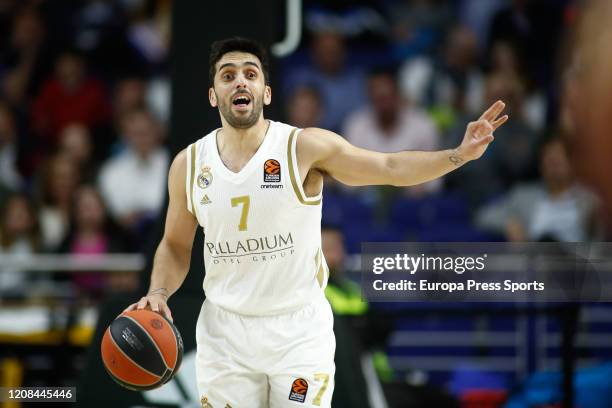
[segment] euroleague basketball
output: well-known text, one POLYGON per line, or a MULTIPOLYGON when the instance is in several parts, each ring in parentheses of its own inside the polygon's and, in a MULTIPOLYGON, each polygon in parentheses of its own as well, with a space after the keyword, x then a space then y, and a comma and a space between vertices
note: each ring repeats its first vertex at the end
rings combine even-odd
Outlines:
POLYGON ((136 391, 149 390, 159 387, 168 382, 177 372, 181 363, 183 352, 183 344, 180 334, 174 325, 162 315, 148 310, 135 310, 122 313, 108 326, 101 343, 101 354, 104 365, 111 378, 123 387, 136 391))

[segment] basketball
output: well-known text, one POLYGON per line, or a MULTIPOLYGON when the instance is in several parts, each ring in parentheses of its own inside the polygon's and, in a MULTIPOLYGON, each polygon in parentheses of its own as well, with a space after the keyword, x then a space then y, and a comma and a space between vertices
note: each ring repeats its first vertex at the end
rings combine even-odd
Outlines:
POLYGON ((136 310, 123 313, 114 320, 106 330, 101 343, 101 354, 104 365, 111 378, 123 387, 136 391, 149 390, 159 387, 168 382, 177 372, 181 363, 183 352, 183 342, 177 329, 169 320, 157 313, 147 310, 136 310))

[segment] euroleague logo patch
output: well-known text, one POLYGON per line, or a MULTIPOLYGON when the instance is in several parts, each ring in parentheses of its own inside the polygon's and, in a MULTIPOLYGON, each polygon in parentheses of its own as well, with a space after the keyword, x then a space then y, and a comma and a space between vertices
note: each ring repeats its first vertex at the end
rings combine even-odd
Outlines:
POLYGON ((281 182, 281 169, 280 164, 277 160, 273 159, 268 159, 264 164, 264 182, 281 182))
POLYGON ((294 380, 292 384, 291 389, 289 396, 289 401, 301 402, 301 403, 305 402, 308 389, 308 385, 307 381, 301 378, 297 378, 299 379, 294 380))

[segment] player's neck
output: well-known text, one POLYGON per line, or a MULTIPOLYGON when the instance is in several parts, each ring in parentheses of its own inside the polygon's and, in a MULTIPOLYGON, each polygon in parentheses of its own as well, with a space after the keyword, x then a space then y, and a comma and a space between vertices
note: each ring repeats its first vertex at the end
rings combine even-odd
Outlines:
POLYGON ((264 138, 269 125, 268 121, 264 119, 262 115, 255 125, 245 129, 234 128, 228 125, 224 125, 218 137, 219 148, 224 150, 228 149, 232 151, 256 151, 262 142, 264 138))

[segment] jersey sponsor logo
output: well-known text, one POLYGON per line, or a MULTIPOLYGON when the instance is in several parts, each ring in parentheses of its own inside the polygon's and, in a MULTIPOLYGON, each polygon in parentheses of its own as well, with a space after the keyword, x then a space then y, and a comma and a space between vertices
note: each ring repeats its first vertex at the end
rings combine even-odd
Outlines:
POLYGON ((200 204, 211 204, 212 202, 209 198, 207 194, 205 194, 200 202, 200 204))
POLYGON ((289 397, 289 401, 301 402, 301 403, 305 402, 306 396, 308 389, 308 383, 305 379, 299 378, 294 380, 291 386, 289 397))
POLYGON ((269 159, 264 163, 264 167, 263 180, 265 182, 274 182, 276 183, 281 181, 281 169, 280 164, 277 160, 273 159, 269 159))
POLYGON ((213 180, 213 176, 211 170, 211 168, 207 166, 203 166, 201 169, 200 173, 197 178, 197 183, 198 187, 203 189, 207 188, 211 185, 213 180))
POLYGON ((258 254, 275 252, 293 248, 294 242, 291 232, 285 235, 279 234, 271 236, 265 236, 257 238, 251 238, 237 241, 205 242, 205 246, 212 257, 231 256, 240 256, 254 254, 258 254))

